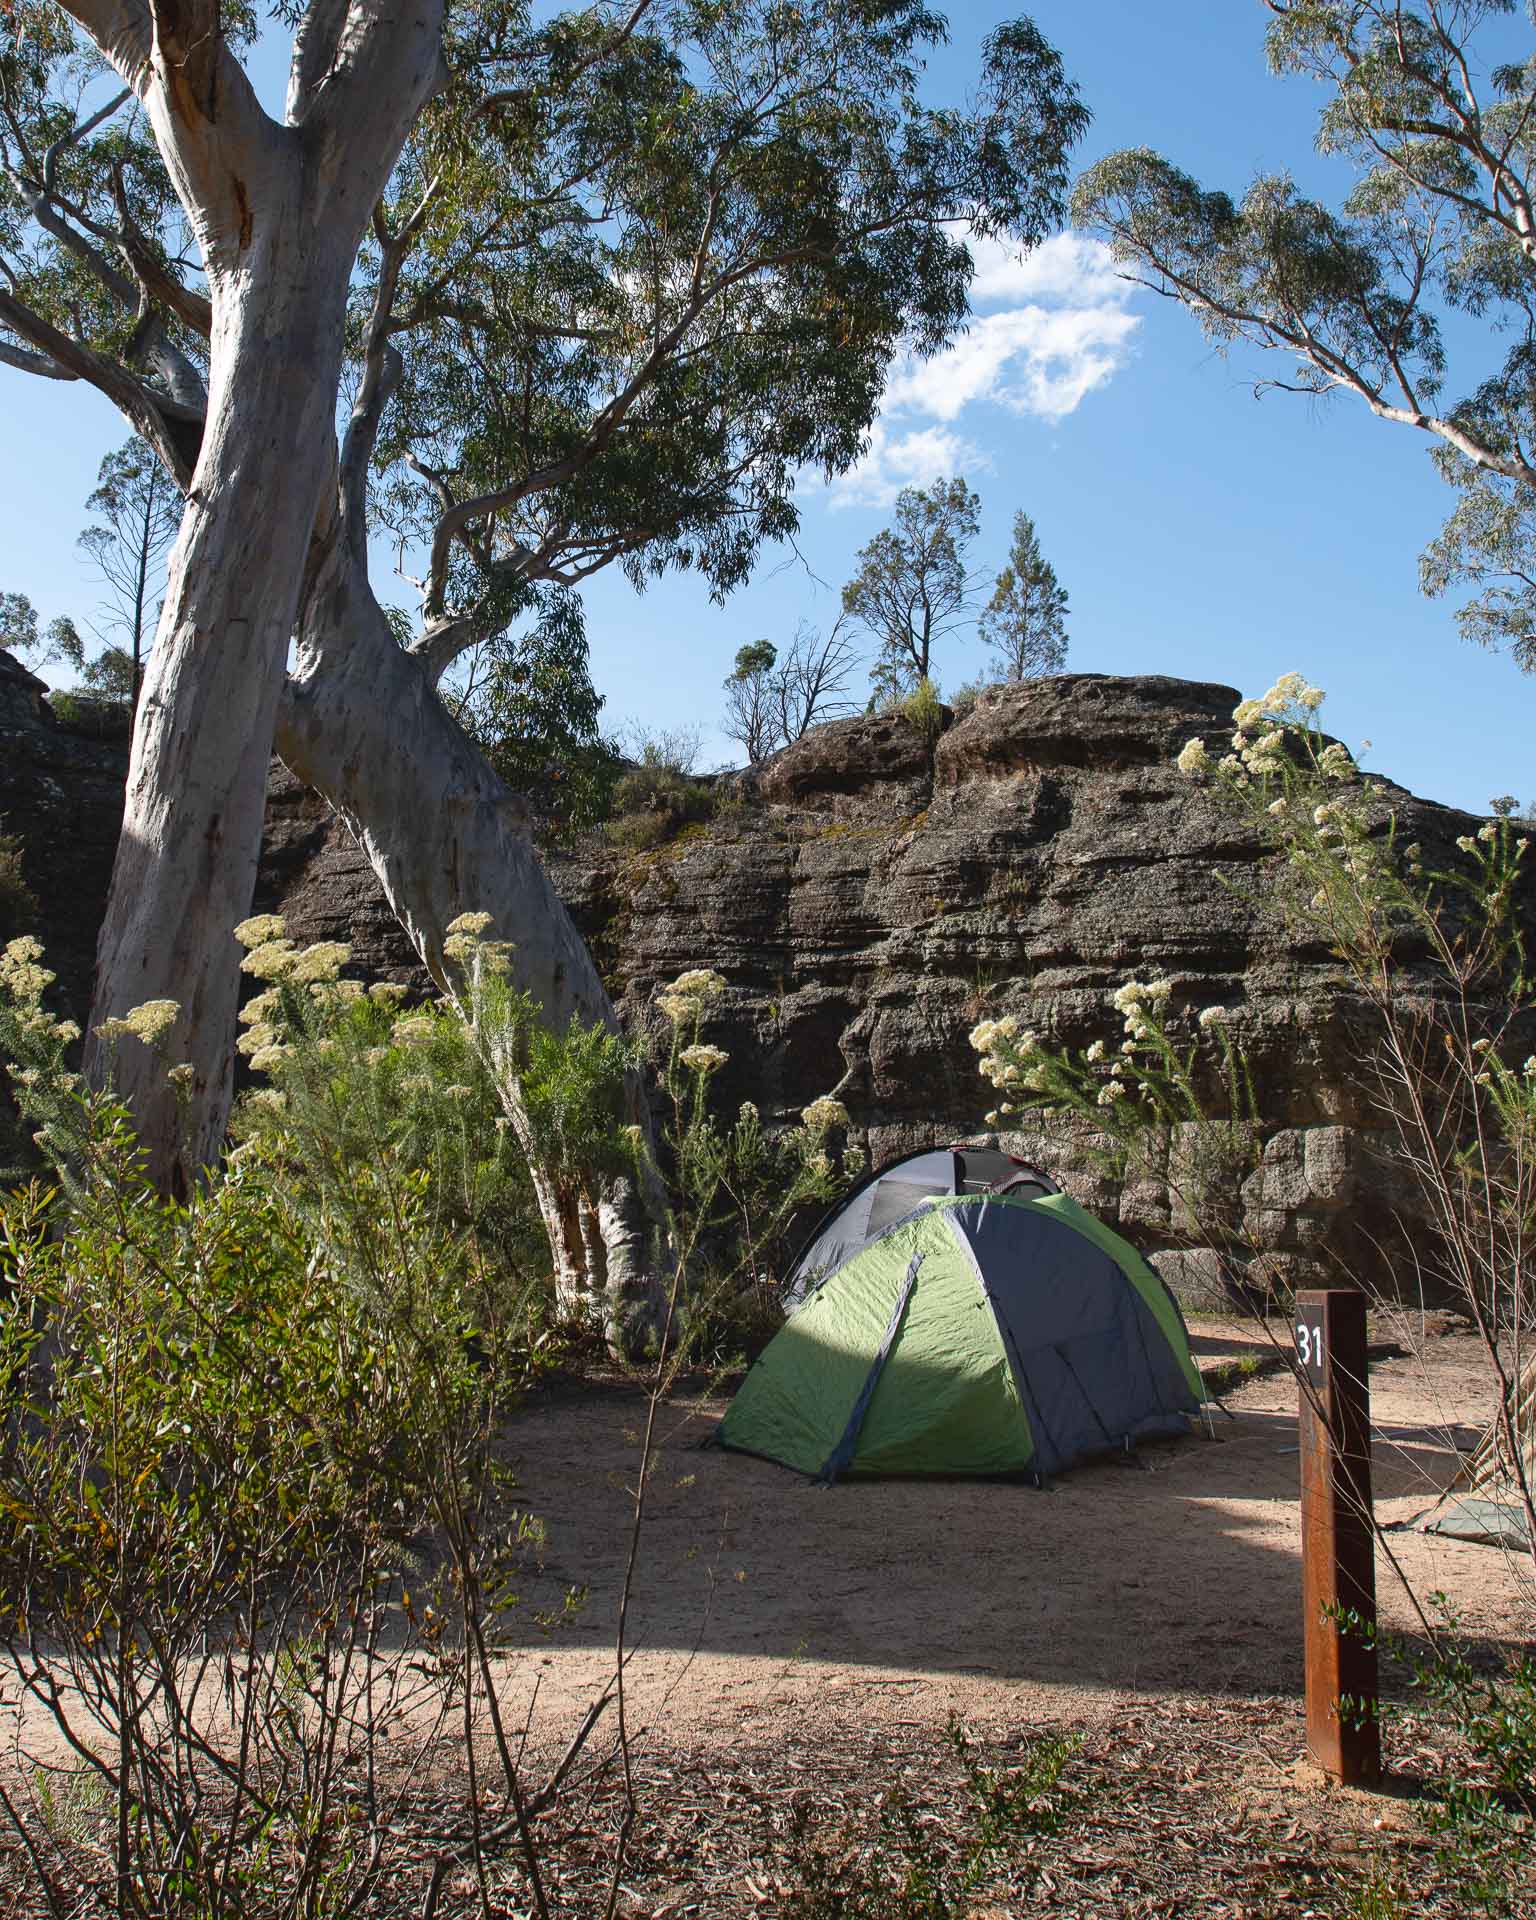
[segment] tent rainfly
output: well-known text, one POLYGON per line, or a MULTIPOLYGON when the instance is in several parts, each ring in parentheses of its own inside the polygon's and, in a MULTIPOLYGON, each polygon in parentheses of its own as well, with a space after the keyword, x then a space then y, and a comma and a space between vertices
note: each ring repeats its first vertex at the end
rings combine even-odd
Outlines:
POLYGON ((790 1312, 803 1303, 822 1279, 842 1265, 859 1248, 923 1204, 940 1197, 982 1192, 1009 1193, 1022 1198, 1040 1198, 1060 1191, 1050 1178, 1029 1164, 993 1148, 956 1146, 919 1151, 887 1163, 873 1172, 834 1205, 817 1226, 782 1287, 782 1303, 790 1312))
POLYGON ((721 1444, 770 1458, 828 1482, 847 1475, 1030 1475, 1039 1480, 1094 1452, 1129 1446, 1142 1437, 1183 1432, 1205 1397, 1179 1310, 1156 1274, 1130 1245, 1060 1193, 1034 1198, 985 1193, 932 1199, 861 1246, 806 1296, 751 1369, 718 1430, 721 1444))
POLYGON ((1416 1522, 1424 1532, 1467 1541, 1529 1549, 1533 1543, 1525 1493, 1536 1496, 1536 1359, 1534 1355, 1523 1367, 1510 1392, 1510 1423, 1519 1457, 1517 1466, 1499 1420, 1492 1424, 1473 1455, 1429 1514, 1416 1522))

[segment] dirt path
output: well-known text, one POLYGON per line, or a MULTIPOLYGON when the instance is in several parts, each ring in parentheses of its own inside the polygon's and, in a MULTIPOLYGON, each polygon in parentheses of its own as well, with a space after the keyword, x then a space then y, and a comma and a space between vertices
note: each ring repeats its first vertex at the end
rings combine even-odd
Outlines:
MULTIPOLYGON (((1248 1381, 1227 1397, 1233 1419, 1216 1418, 1213 1436, 1146 1448, 1138 1458, 1082 1466, 1045 1491, 1009 1483, 892 1481, 820 1488, 770 1463, 702 1446, 725 1409, 724 1398, 678 1396, 667 1402, 629 1631, 639 1650, 630 1679, 639 1714, 669 1741, 690 1745, 799 1734, 811 1727, 943 1726, 953 1712, 984 1731, 1023 1721, 1100 1725, 1159 1697, 1297 1694, 1301 1686, 1295 1388, 1283 1373, 1248 1381)), ((537 1682, 540 1722, 568 1722, 608 1673, 628 1527, 628 1495, 645 1403, 635 1387, 593 1386, 529 1409, 508 1434, 529 1506, 550 1525, 549 1557, 513 1627, 512 1693, 522 1699, 537 1682), (576 1620, 547 1637, 526 1616, 574 1585, 588 1590, 576 1620)), ((1372 1366, 1377 1507, 1388 1522, 1415 1514, 1455 1472, 1455 1442, 1474 1443, 1490 1401, 1471 1340, 1440 1337, 1422 1359, 1386 1358, 1372 1366)), ((1392 1550, 1417 1593, 1446 1592, 1470 1633, 1505 1640, 1520 1619, 1519 1573, 1499 1550, 1406 1533, 1392 1536, 1392 1550)), ((1383 1556, 1378 1575, 1383 1621, 1406 1630, 1415 1623, 1400 1582, 1383 1556)), ((1245 1331, 1205 1324, 1193 1330, 1204 1363, 1252 1346, 1245 1331)))

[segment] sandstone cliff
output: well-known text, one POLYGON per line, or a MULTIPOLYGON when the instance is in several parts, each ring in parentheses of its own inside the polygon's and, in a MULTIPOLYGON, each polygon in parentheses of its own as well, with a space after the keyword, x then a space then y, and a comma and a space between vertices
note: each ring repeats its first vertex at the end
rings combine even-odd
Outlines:
MULTIPOLYGON (((1251 1279, 1302 1285, 1346 1268, 1380 1270, 1399 1238, 1407 1197, 1388 1175, 1359 1081, 1359 1016, 1328 953, 1294 943, 1268 905, 1267 854, 1258 839, 1171 763, 1191 735, 1220 736, 1238 696, 1232 688, 1165 678, 1074 675, 989 691, 930 743, 899 717, 864 717, 826 725, 755 774, 722 777, 716 818, 640 855, 598 844, 552 857, 558 886, 598 956, 625 1017, 654 1031, 653 990, 688 966, 713 965, 732 987, 712 1037, 732 1052, 721 1096, 756 1100, 766 1117, 789 1119, 814 1095, 837 1090, 874 1159, 946 1138, 978 1139, 989 1097, 965 1037, 978 1018, 1009 1011, 1071 1045, 1116 1032, 1106 998, 1129 975, 1167 975, 1189 1016, 1208 1004, 1230 1008, 1255 1066, 1266 1141, 1262 1167, 1230 1199, 1267 1256, 1251 1279)), ((258 906, 284 912, 301 938, 349 938, 363 973, 426 984, 359 851, 316 799, 275 767, 258 906)), ((65 747, 45 724, 38 736, 38 796, 28 805, 14 797, 27 778, 0 785, 0 809, 44 856, 28 873, 46 903, 45 937, 73 944, 105 889, 101 748, 80 761, 74 798, 54 791, 65 747), (50 877, 74 834, 83 860, 60 903, 50 877)), ((1210 1261, 1184 1252, 1165 1181, 1114 1184, 1093 1171, 1086 1141, 1053 1124, 1004 1133, 1001 1144, 1054 1170, 1074 1194, 1143 1245, 1187 1295, 1216 1284, 1210 1261)), ((1436 864, 1474 821, 1387 784, 1406 831, 1436 864)))

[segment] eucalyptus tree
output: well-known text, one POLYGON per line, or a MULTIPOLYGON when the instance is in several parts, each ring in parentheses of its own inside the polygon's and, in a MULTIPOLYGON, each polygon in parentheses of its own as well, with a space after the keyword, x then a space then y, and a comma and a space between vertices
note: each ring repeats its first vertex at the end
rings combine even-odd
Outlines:
POLYGON ((1305 76, 1324 88, 1317 147, 1351 167, 1354 182, 1337 210, 1303 195, 1285 172, 1259 176, 1240 200, 1207 188, 1149 149, 1114 152, 1085 173, 1072 196, 1075 222, 1104 235, 1133 278, 1189 308, 1219 349, 1242 340, 1289 357, 1292 370, 1259 385, 1312 396, 1349 394, 1379 418, 1427 435, 1439 470, 1461 495, 1442 533, 1421 559, 1421 583, 1431 595, 1465 583, 1481 590, 1456 616, 1467 636, 1510 647, 1522 667, 1536 670, 1536 47, 1507 60, 1515 0, 1269 0, 1268 61, 1276 74, 1305 76), (1447 397, 1454 341, 1460 397, 1447 397))
POLYGON ((215 1150, 227 1105, 237 954, 229 934, 251 897, 269 750, 324 794, 357 836, 425 960, 441 977, 445 928, 466 907, 490 912, 547 1019, 612 1018, 596 972, 538 865, 521 807, 437 693, 456 660, 611 564, 640 584, 671 567, 693 567, 722 596, 745 577, 762 542, 793 533, 797 473, 845 468, 859 455, 897 348, 936 351, 965 318, 969 231, 1036 243, 1061 219, 1068 152, 1087 116, 1055 53, 1026 19, 991 35, 973 101, 962 110, 920 104, 921 62, 945 27, 919 0, 833 0, 806 10, 774 0, 604 0, 554 16, 515 0, 464 10, 332 0, 296 7, 287 103, 280 120, 262 110, 239 59, 242 13, 192 0, 68 0, 68 12, 125 85, 79 87, 80 35, 47 0, 14 0, 21 36, 0 65, 7 196, 0 218, 0 360, 42 378, 88 381, 112 398, 188 493, 136 730, 128 815, 98 967, 98 1014, 156 995, 181 1003, 173 1044, 196 1074, 180 1112, 149 1065, 128 1085, 163 1179, 183 1184, 215 1150), (404 646, 369 576, 369 534, 383 528, 419 559, 419 619, 404 646))
POLYGON ((961 477, 936 481, 930 488, 904 488, 897 496, 892 522, 857 553, 858 570, 842 591, 844 615, 877 644, 871 676, 877 695, 894 700, 930 679, 934 647, 972 621, 977 592, 983 576, 969 566, 968 553, 979 532, 980 500, 961 477))

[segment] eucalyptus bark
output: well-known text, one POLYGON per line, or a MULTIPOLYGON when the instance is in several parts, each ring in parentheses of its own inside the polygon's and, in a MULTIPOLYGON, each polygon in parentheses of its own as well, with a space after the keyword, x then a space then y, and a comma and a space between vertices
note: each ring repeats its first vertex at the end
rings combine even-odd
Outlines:
POLYGON ((285 124, 266 115, 223 36, 218 0, 64 0, 142 103, 201 252, 210 295, 208 411, 134 730, 124 825, 98 955, 94 1022, 152 999, 176 1000, 180 1011, 161 1052, 129 1041, 115 1051, 92 1039, 86 1069, 97 1084, 109 1076, 131 1106, 153 1179, 183 1194, 218 1153, 228 1112, 238 979, 232 927, 248 913, 258 858, 274 720, 317 514, 334 467, 334 420, 350 280, 362 234, 412 124, 441 76, 442 0, 422 0, 404 16, 373 1, 311 7, 297 45, 285 124), (171 1062, 192 1065, 192 1086, 172 1092, 165 1073, 171 1062))

